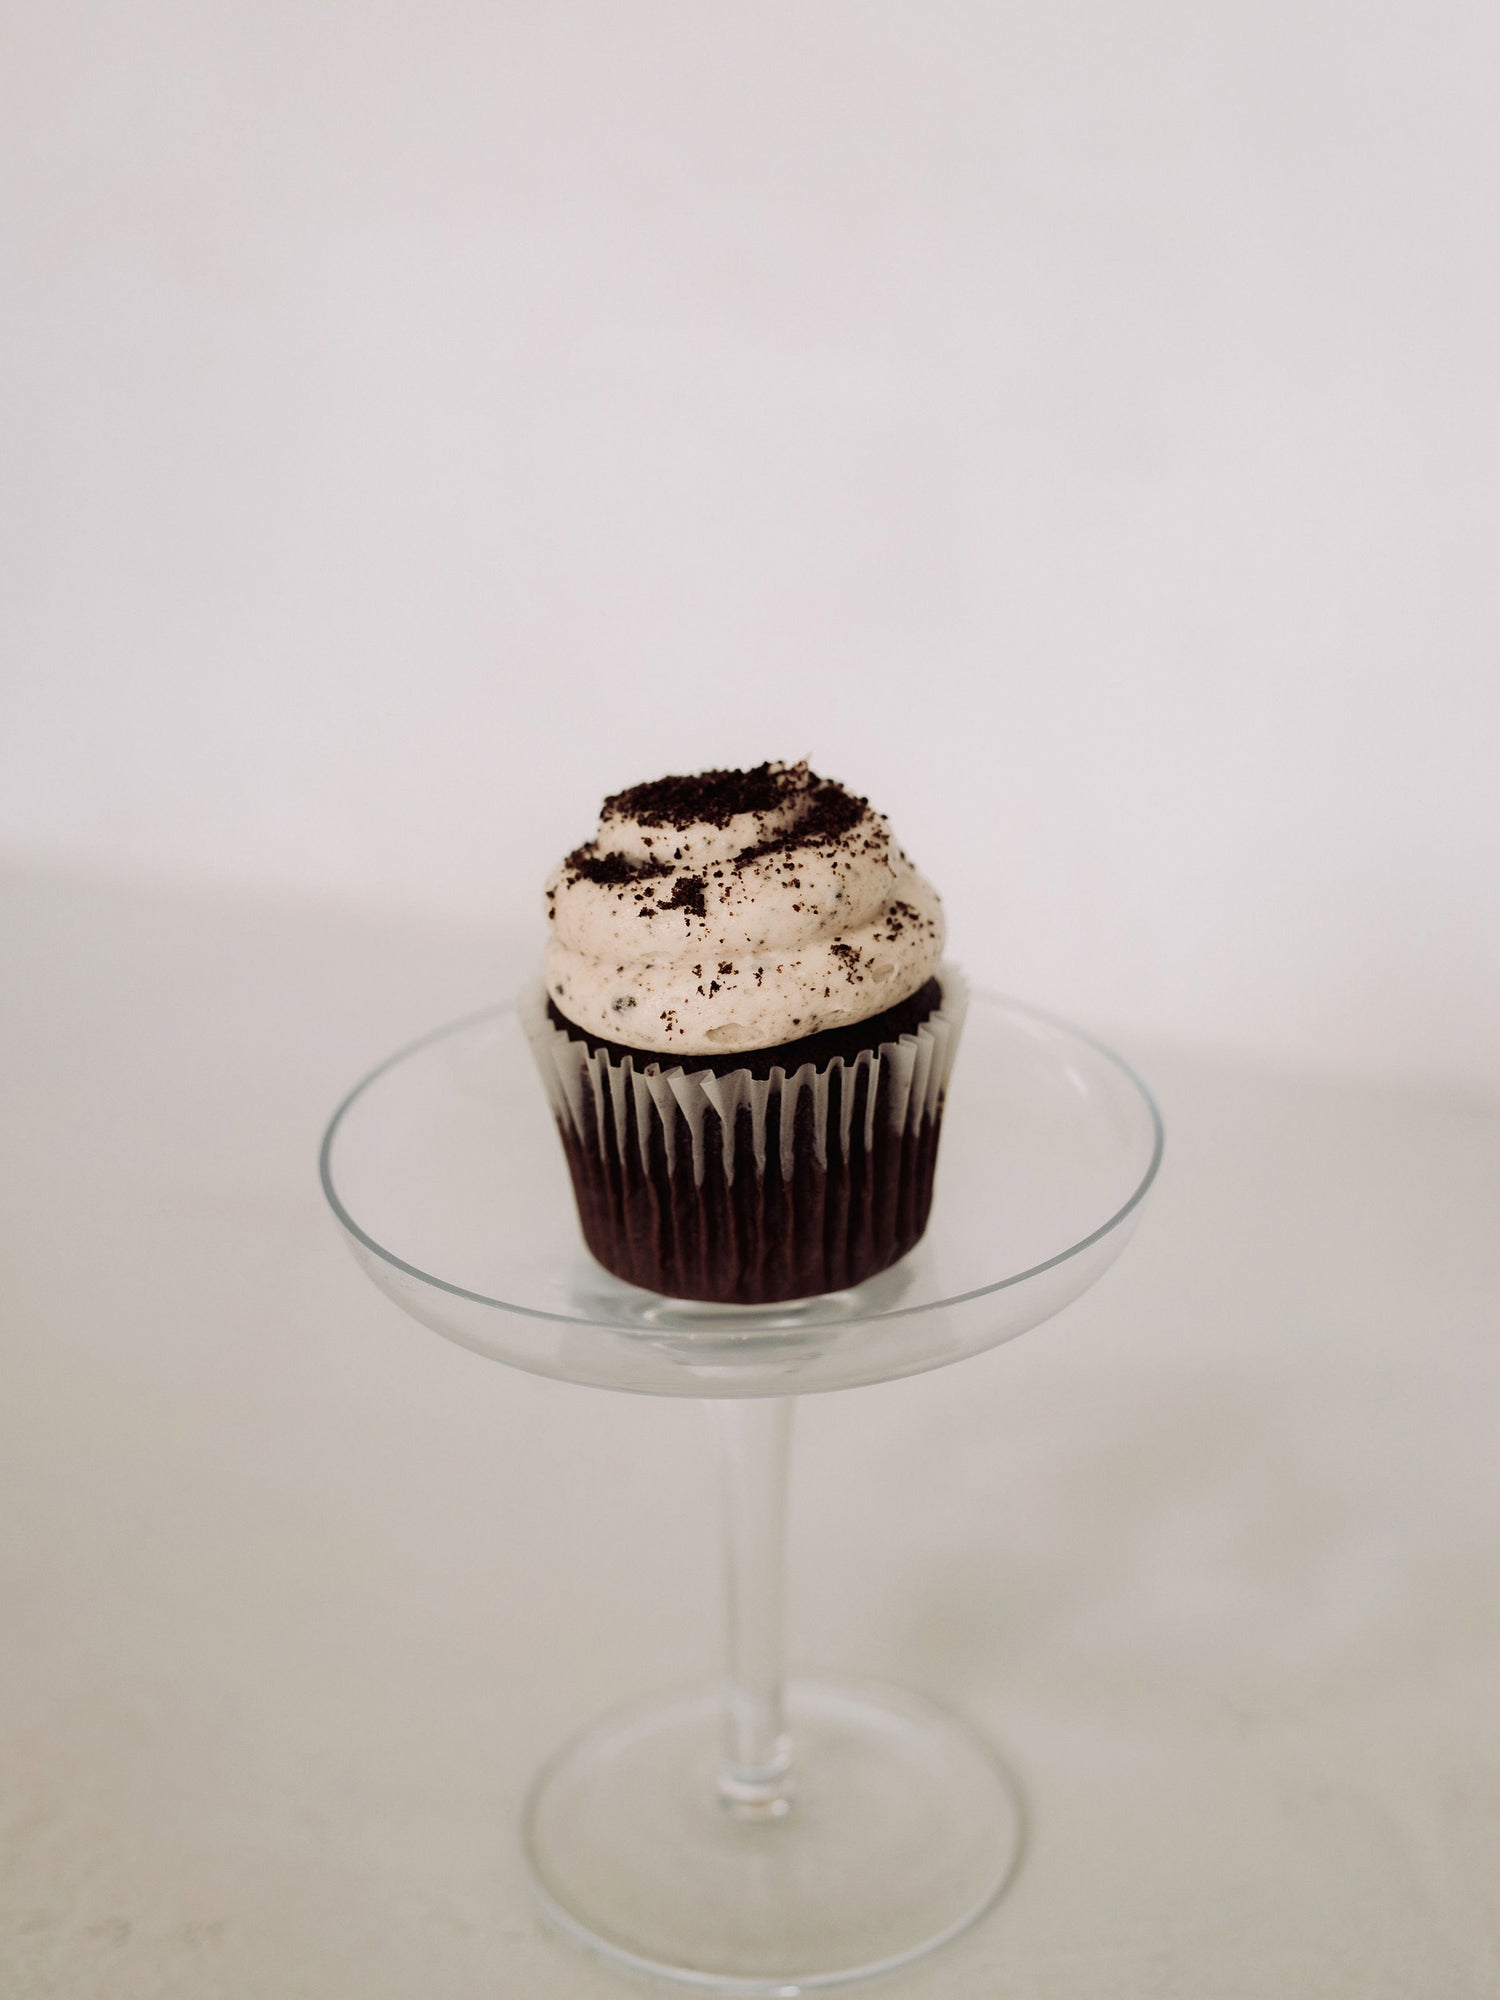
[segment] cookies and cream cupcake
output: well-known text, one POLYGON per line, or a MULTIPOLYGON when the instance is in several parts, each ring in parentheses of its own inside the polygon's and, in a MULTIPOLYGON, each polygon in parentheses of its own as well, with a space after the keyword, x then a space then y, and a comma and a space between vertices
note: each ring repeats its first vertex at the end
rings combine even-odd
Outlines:
POLYGON ((549 883, 544 988, 526 1003, 527 1027, 554 1105, 589 1249, 617 1276, 670 1296, 757 1305, 847 1288, 892 1264, 920 1238, 928 1217, 942 1108, 965 1003, 961 978, 942 962, 941 902, 867 802, 801 765, 771 764, 642 783, 605 800, 597 835, 569 855, 549 883))

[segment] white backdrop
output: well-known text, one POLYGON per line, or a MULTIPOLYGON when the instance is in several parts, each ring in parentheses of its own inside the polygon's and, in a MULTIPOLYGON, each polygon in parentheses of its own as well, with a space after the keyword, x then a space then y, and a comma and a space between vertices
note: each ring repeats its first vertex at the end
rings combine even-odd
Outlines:
POLYGON ((905 4, 568 4, 61 0, 6 14, 0 65, 5 372, 2 842, 13 855, 413 904, 495 926, 497 958, 535 923, 540 876, 589 827, 601 792, 668 769, 800 754, 871 794, 948 897, 955 949, 987 979, 1092 1020, 1239 1047, 1261 1059, 1500 1083, 1497 756, 1499 18, 1492 5, 905 4))

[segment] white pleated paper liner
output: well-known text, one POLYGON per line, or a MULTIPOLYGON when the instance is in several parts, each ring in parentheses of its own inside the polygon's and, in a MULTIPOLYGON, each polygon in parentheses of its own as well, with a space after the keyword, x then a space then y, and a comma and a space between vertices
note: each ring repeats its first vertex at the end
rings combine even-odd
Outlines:
POLYGON ((748 1067, 720 1075, 648 1054, 613 1057, 554 1026, 540 986, 523 995, 520 1013, 561 1131, 588 1246, 607 1268, 635 1283, 680 1297, 756 1304, 845 1287, 894 1262, 922 1234, 930 1202, 939 1124, 967 1003, 967 987, 956 967, 942 967, 940 1004, 918 1028, 855 1057, 756 1078, 748 1067))
POLYGON ((701 1186, 711 1155, 718 1153, 727 1179, 734 1180, 740 1109, 748 1108, 756 1169, 765 1173, 768 1125, 778 1133, 783 1178, 790 1177, 800 1098, 810 1099, 816 1163, 825 1167, 830 1155, 848 1157, 856 1102, 864 1109, 864 1147, 874 1147, 877 1106, 896 1132, 937 1116, 950 1078, 968 998, 967 984, 955 967, 940 968, 941 1004, 918 1028, 847 1063, 838 1057, 819 1070, 807 1062, 789 1075, 777 1066, 766 1079, 756 1079, 748 1068, 719 1076, 650 1054, 613 1059, 602 1046, 595 1052, 550 1022, 544 988, 530 989, 521 1001, 521 1017, 558 1119, 570 1125, 582 1141, 624 1146, 632 1129, 645 1166, 652 1131, 659 1133, 670 1173, 686 1172, 689 1162, 680 1158, 678 1112, 688 1131, 692 1177, 701 1186), (867 1073, 867 1088, 840 1089, 837 1106, 830 1105, 832 1078, 867 1073))

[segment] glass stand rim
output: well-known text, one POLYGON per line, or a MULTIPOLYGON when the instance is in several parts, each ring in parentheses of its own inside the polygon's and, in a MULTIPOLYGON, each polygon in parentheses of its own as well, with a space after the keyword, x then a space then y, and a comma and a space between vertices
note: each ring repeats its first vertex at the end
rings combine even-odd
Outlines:
POLYGON ((365 1274, 412 1317, 474 1351, 535 1373, 611 1389, 717 1398, 815 1393, 893 1379, 969 1357, 1041 1322, 1088 1288, 1126 1245, 1160 1169, 1163 1125, 1152 1096, 1128 1063, 1092 1037, 1048 1014, 974 988, 944 1115, 933 1210, 923 1238, 905 1258, 852 1289, 766 1307, 707 1306, 643 1291, 610 1275, 585 1252, 554 1120, 512 1004, 488 1007, 400 1049, 345 1096, 324 1133, 319 1166, 328 1202, 365 1274))
MULTIPOLYGON (((1130 1220, 1149 1194, 1160 1168, 1166 1141, 1161 1113, 1150 1090, 1133 1066, 1106 1042, 1051 1011, 977 985, 970 989, 970 1004, 1016 1016, 1076 1041, 1113 1066, 1138 1094, 1153 1130, 1149 1158, 1132 1188, 1114 1211, 1099 1220, 1086 1234, 1033 1265, 941 1299, 914 1305, 880 1302, 879 1286, 861 1286, 853 1296, 869 1295, 870 1303, 845 1320, 846 1325, 886 1321, 943 1307, 957 1306, 1018 1286, 1085 1251, 1130 1220)), ((319 1146, 319 1177, 326 1201, 350 1237, 402 1276, 489 1310, 611 1331, 638 1331, 639 1316, 622 1311, 619 1317, 560 1314, 521 1301, 496 1298, 414 1265, 367 1230, 346 1205, 333 1165, 336 1143, 347 1115, 370 1089, 401 1064, 456 1035, 517 1013, 518 1001, 514 997, 468 1013, 419 1035, 383 1059, 346 1092, 329 1119, 319 1146)), ((801 1299, 767 1307, 716 1307, 671 1297, 660 1302, 684 1320, 696 1313, 711 1321, 770 1322, 818 1301, 801 1299)), ((621 1299, 629 1299, 636 1287, 620 1285, 621 1299)))

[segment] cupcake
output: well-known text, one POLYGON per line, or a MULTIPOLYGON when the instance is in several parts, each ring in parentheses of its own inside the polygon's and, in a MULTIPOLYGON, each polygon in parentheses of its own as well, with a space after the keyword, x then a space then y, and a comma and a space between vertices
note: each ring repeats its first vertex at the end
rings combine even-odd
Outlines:
POLYGON ((960 975, 940 963, 944 933, 940 901, 866 801, 801 764, 770 764, 646 782, 605 799, 597 835, 568 855, 545 889, 550 927, 542 984, 523 1004, 527 1031, 551 1097, 589 1250, 612 1274, 658 1293, 707 1302, 758 1306, 852 1287, 894 1263, 920 1239, 928 1221, 942 1112, 965 1003, 960 975))

